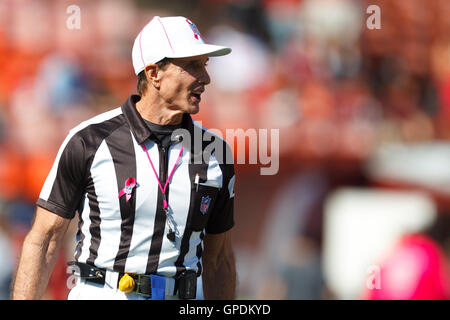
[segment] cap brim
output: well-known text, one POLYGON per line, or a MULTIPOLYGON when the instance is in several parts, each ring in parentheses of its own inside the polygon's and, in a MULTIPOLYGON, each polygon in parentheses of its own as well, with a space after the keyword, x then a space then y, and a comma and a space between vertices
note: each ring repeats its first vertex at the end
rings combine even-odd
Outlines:
POLYGON ((198 56, 202 55, 215 56, 222 56, 231 53, 231 48, 226 47, 222 46, 207 44, 199 44, 186 48, 183 52, 179 52, 176 54, 166 56, 169 58, 181 58, 198 56))

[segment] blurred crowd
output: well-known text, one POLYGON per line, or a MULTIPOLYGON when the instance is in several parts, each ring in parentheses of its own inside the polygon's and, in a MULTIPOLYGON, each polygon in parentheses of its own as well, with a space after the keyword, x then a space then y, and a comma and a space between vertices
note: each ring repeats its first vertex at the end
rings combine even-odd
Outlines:
MULTIPOLYGON (((209 69, 212 82, 206 91, 199 114, 194 117, 206 127, 223 130, 233 128, 256 128, 279 129, 280 171, 274 176, 261 176, 257 165, 237 165, 235 244, 239 278, 238 297, 262 299, 323 299, 339 297, 328 288, 321 267, 322 252, 324 204, 329 194, 339 186, 379 187, 384 181, 372 181, 364 167, 381 145, 396 143, 406 145, 450 140, 450 2, 446 0, 423 1, 419 0, 225 0, 147 1, 104 0, 100 1, 2 0, 0 4, 0 257, 0 298, 7 299, 11 277, 23 239, 31 224, 38 195, 61 143, 71 128, 87 118, 120 105, 137 89, 131 62, 131 49, 137 33, 153 16, 183 15, 195 22, 206 40, 231 47, 232 54, 219 59, 210 58, 209 69), (367 29, 367 7, 372 4, 380 6, 380 29, 367 29), (67 9, 74 4, 79 8, 80 26, 69 24, 78 12, 67 9)), ((75 239, 71 233, 52 277, 46 299, 64 299, 67 294, 65 260, 71 257, 75 239)), ((428 235, 448 262, 450 230, 445 229, 428 235)), ((450 209, 439 202, 437 223, 449 227, 448 217, 450 209)), ((449 298, 442 294, 428 298, 449 298)))

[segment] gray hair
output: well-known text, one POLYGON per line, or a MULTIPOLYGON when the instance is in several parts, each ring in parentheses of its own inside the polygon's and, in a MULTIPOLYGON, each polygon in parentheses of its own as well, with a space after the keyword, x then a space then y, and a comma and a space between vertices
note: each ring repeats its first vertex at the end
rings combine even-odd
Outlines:
MULTIPOLYGON (((137 76, 137 90, 139 95, 141 96, 145 93, 147 88, 148 80, 146 76, 145 70, 142 70, 137 76)), ((163 58, 163 59, 157 62, 156 64, 160 69, 167 65, 167 64, 171 62, 171 58, 163 58)))

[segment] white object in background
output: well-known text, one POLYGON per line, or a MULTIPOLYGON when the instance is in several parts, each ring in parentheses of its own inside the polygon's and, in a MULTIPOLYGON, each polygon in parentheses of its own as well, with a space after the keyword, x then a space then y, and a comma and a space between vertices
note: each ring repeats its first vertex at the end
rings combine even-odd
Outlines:
POLYGON ((441 193, 450 194, 450 166, 448 165, 450 161, 450 142, 434 142, 407 144, 384 144, 378 148, 373 156, 368 162, 366 169, 368 176, 373 180, 382 180, 386 179, 390 181, 412 184, 433 189, 441 193))
MULTIPOLYGON (((324 222, 323 272, 327 286, 335 295, 337 299, 359 299, 369 276, 368 270, 375 265, 387 250, 391 249, 395 241, 401 236, 407 233, 420 231, 432 224, 436 215, 435 205, 431 199, 422 193, 352 188, 344 188, 335 192, 326 200, 324 222)), ((381 277, 381 289, 384 284, 381 277)))

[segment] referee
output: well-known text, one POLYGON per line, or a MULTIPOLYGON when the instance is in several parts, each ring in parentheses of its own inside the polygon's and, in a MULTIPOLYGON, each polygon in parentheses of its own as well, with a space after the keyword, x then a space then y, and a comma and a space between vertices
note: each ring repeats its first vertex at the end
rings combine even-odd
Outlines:
POLYGON ((218 155, 231 153, 228 144, 192 120, 190 115, 198 113, 201 96, 210 80, 206 67, 209 57, 229 54, 231 49, 215 45, 205 44, 195 24, 183 17, 162 17, 155 16, 141 31, 135 40, 132 52, 133 67, 138 79, 138 95, 131 95, 122 106, 85 121, 70 131, 59 151, 39 197, 33 225, 24 242, 13 291, 13 299, 40 299, 45 291, 65 233, 72 218, 78 211, 79 223, 74 260, 69 262, 76 285, 69 291, 68 299, 196 299, 197 279, 201 274, 205 299, 233 299, 235 295, 235 266, 230 231, 233 226, 234 176, 233 163, 218 155), (210 133, 214 138, 194 141, 193 137, 202 137, 210 133), (214 152, 207 151, 213 141, 216 148, 214 152))

